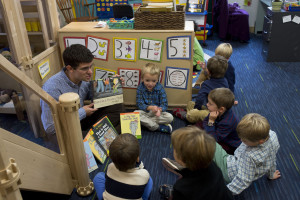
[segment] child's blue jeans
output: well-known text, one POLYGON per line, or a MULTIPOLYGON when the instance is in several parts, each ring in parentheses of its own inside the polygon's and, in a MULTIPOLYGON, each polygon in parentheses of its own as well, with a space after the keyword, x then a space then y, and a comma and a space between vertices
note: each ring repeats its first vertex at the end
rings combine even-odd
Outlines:
MULTIPOLYGON (((103 172, 97 173, 93 180, 95 191, 96 189, 98 199, 101 200, 103 199, 103 193, 105 190, 105 173, 103 172)), ((143 200, 148 200, 149 197, 152 190, 153 185, 153 181, 151 177, 150 177, 148 182, 146 186, 143 194, 142 197, 143 200)))

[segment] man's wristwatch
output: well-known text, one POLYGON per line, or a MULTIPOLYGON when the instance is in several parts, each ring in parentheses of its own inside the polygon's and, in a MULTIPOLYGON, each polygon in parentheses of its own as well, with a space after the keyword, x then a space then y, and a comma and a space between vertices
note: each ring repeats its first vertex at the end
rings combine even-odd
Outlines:
POLYGON ((214 126, 214 122, 208 122, 207 125, 210 126, 214 126))

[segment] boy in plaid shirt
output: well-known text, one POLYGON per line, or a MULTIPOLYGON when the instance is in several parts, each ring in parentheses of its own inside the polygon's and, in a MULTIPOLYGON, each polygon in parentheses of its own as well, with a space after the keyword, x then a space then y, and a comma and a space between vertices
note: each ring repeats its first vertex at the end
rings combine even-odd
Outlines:
POLYGON ((256 113, 251 113, 244 116, 238 125, 236 130, 243 143, 235 150, 234 155, 229 155, 224 151, 220 145, 216 144, 216 150, 214 160, 221 170, 228 187, 233 194, 239 194, 244 190, 249 187, 251 183, 266 174, 268 178, 273 180, 281 177, 280 172, 276 168, 276 154, 280 146, 278 140, 276 133, 270 129, 270 126, 266 118, 256 113))

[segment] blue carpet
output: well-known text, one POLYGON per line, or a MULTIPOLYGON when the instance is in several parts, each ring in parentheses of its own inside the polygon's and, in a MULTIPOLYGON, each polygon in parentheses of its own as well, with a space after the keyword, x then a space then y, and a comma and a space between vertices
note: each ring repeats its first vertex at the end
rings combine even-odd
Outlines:
MULTIPOLYGON (((286 63, 281 62, 273 63, 267 63, 261 54, 262 44, 262 37, 252 34, 251 39, 249 43, 243 43, 232 41, 228 41, 233 46, 233 54, 230 59, 235 68, 236 74, 235 96, 240 103, 232 109, 240 119, 247 113, 255 112, 259 113, 267 118, 271 125, 271 129, 277 133, 279 140, 281 146, 277 155, 277 168, 281 171, 282 177, 277 180, 271 181, 264 177, 256 181, 247 189, 241 194, 235 197, 235 199, 242 200, 279 200, 286 199, 293 200, 299 199, 300 195, 300 124, 300 119, 298 101, 300 98, 300 73, 299 62, 295 63, 286 63)), ((159 185, 165 183, 172 184, 176 182, 177 176, 164 169, 161 163, 161 158, 166 157, 173 158, 172 149, 170 145, 170 136, 162 133, 151 132, 144 130, 140 141, 141 151, 140 159, 144 162, 145 167, 149 171, 154 182, 153 190, 150 196, 151 200, 159 200, 160 196, 158 192, 159 185)), ((15 133, 34 141, 35 142, 43 145, 41 139, 32 138, 32 134, 29 127, 24 127, 23 122, 16 122, 6 123, 8 119, 0 114, 0 122, 1 126, 8 130, 12 129, 15 133)), ((204 52, 213 56, 215 48, 222 42, 215 36, 206 39, 206 45, 204 52)), ((98 199, 94 193, 87 197, 80 197, 74 192, 70 195, 69 199, 76 200, 82 199, 86 200, 98 199)), ((104 164, 99 164, 99 169, 90 173, 91 180, 99 171, 105 171, 110 160, 108 158, 104 164)), ((176 129, 187 125, 182 120, 175 118, 172 128, 176 129)), ((55 199, 66 199, 61 197, 55 199)))

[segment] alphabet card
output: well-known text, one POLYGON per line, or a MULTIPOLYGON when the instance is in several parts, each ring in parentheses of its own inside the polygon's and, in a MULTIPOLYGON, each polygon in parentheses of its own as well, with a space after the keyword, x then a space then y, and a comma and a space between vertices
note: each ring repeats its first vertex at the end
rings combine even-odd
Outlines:
POLYGON ((74 44, 80 44, 84 46, 86 46, 86 37, 65 37, 63 38, 64 40, 65 48, 69 47, 74 44))
POLYGON ((105 79, 111 77, 116 74, 116 71, 108 69, 98 67, 94 67, 94 79, 92 80, 105 79))
POLYGON ((170 59, 191 59, 191 36, 174 36, 172 37, 168 37, 167 40, 167 58, 170 59))
POLYGON ((132 61, 136 61, 136 51, 137 39, 131 38, 123 38, 113 37, 113 50, 114 58, 117 60, 132 61))
POLYGON ((108 59, 109 45, 109 41, 111 40, 104 38, 97 37, 95 36, 91 36, 87 35, 87 47, 92 53, 96 59, 103 60, 107 61, 108 59))
POLYGON ((125 83, 124 82, 123 88, 137 88, 139 84, 141 71, 140 69, 135 69, 119 68, 118 71, 119 71, 119 75, 123 78, 125 83))
POLYGON ((171 88, 186 89, 187 87, 188 81, 189 69, 172 67, 166 67, 165 82, 165 87, 171 88))
POLYGON ((162 51, 163 47, 163 41, 149 38, 141 38, 140 41, 140 59, 161 62, 162 51))

